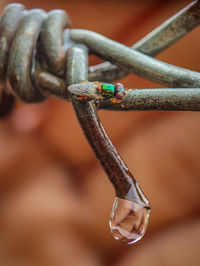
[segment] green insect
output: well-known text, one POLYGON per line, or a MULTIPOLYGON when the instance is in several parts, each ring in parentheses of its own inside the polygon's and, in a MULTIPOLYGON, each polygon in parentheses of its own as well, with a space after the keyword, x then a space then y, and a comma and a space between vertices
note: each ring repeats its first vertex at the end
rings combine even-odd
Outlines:
POLYGON ((103 99, 104 98, 110 98, 111 101, 115 102, 119 102, 126 94, 126 92, 123 85, 120 83, 113 84, 98 82, 97 81, 93 82, 82 81, 82 83, 76 84, 74 84, 68 87, 68 90, 75 96, 77 100, 85 101, 89 101, 94 99, 99 100, 103 99))
POLYGON ((101 88, 101 94, 103 97, 107 97, 109 98, 113 96, 114 96, 115 90, 115 85, 111 84, 108 84, 104 83, 103 85, 102 83, 100 90, 101 88))

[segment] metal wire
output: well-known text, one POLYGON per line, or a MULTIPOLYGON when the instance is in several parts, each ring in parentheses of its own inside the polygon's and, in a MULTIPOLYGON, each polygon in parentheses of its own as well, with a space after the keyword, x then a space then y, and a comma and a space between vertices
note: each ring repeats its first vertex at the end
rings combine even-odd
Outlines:
MULTIPOLYGON (((53 94, 65 100, 70 100, 68 91, 64 76, 66 54, 70 47, 74 45, 70 38, 86 43, 90 50, 118 64, 123 67, 151 80, 153 80, 171 87, 189 88, 200 87, 200 74, 196 72, 173 66, 154 59, 132 49, 117 43, 95 33, 79 30, 68 30, 71 21, 65 11, 59 10, 54 10, 48 13, 42 10, 37 9, 29 11, 25 10, 23 5, 17 4, 11 4, 6 7, 0 21, 0 80, 3 85, 4 94, 8 91, 26 102, 36 102, 44 100, 48 95, 53 94)), ((142 90, 131 90, 123 99, 121 103, 114 103, 109 100, 102 100, 99 106, 101 109, 116 110, 199 110, 199 90, 170 89, 142 90)), ((133 47, 144 53, 152 55, 156 55, 199 24, 200 20, 200 2, 196 1, 167 21, 135 45, 133 47)), ((92 78, 101 76, 102 80, 116 78, 116 73, 120 76, 126 73, 122 69, 112 65, 108 62, 103 65, 93 67, 94 71, 89 73, 92 78), (111 72, 115 74, 111 76, 111 72)))
POLYGON ((175 89, 167 88, 161 89, 134 89, 127 92, 127 93, 120 103, 113 103, 110 99, 101 101, 100 105, 100 109, 115 110, 122 111, 145 110, 155 110, 178 111, 200 111, 200 88, 183 88, 175 89))
MULTIPOLYGON (((96 33, 80 30, 69 30, 70 24, 70 20, 66 12, 59 10, 54 10, 48 13, 42 10, 37 9, 29 11, 25 10, 23 5, 19 4, 11 4, 6 7, 1 17, 0 24, 0 80, 2 84, 4 93, 8 92, 26 102, 38 102, 43 100, 51 94, 52 94, 70 102, 70 97, 66 83, 64 73, 67 54, 71 46, 74 46, 73 40, 85 43, 89 47, 90 52, 94 52, 104 58, 112 61, 120 66, 119 68, 109 63, 102 64, 94 67, 90 67, 89 75, 91 79, 97 78, 97 80, 112 80, 128 73, 121 69, 122 67, 139 75, 170 87, 191 88, 200 87, 200 74, 196 72, 170 65, 152 58, 144 54, 156 55, 198 25, 200 21, 200 1, 195 1, 187 7, 167 21, 139 42, 134 45, 132 49, 108 39, 96 33)), ((129 91, 120 104, 111 102, 110 100, 104 100, 100 102, 99 108, 111 110, 193 110, 199 110, 199 90, 169 89, 144 90, 129 91)))
POLYGON ((162 89, 136 89, 128 90, 125 96, 119 102, 114 102, 109 99, 102 100, 99 104, 100 109, 117 110, 183 110, 200 111, 200 73, 164 63, 147 55, 154 56, 177 40, 198 25, 200 21, 200 1, 196 1, 161 26, 145 38, 131 48, 113 41, 97 33, 81 30, 69 30, 70 22, 69 18, 65 12, 61 10, 52 11, 48 13, 38 8, 27 12, 21 4, 11 4, 5 9, 0 21, 0 81, 3 86, 3 93, 11 93, 25 102, 40 102, 51 94, 72 102, 82 128, 91 146, 113 185, 118 197, 136 202, 141 206, 149 208, 149 202, 142 192, 138 184, 113 145, 101 123, 97 113, 96 99, 87 101, 77 100, 72 91, 68 91, 68 85, 80 83, 84 80, 88 80, 88 53, 92 52, 105 59, 119 66, 119 68, 108 63, 90 68, 90 78, 100 80, 112 80, 131 72, 164 85, 178 88, 162 89), (78 41, 80 44, 73 43, 78 41))
POLYGON ((125 69, 138 75, 149 80, 171 87, 200 87, 200 74, 196 72, 175 66, 166 63, 143 54, 128 47, 105 37, 97 33, 85 30, 75 30, 73 28, 70 32, 70 36, 73 41, 85 44, 93 53, 104 59, 108 60, 113 63, 120 66, 125 69))
MULTIPOLYGON (((136 202, 141 206, 150 208, 149 203, 139 187, 135 179, 121 158, 108 136, 99 119, 95 103, 92 101, 84 102, 86 101, 78 101, 72 96, 72 103, 79 121, 86 136, 97 157, 105 170, 116 191, 116 195, 121 198, 136 202)), ((68 85, 79 83, 83 80, 87 80, 88 76, 88 51, 86 47, 82 46, 75 46, 70 48, 68 53, 67 64, 66 80, 68 81, 68 85)))
MULTIPOLYGON (((157 55, 168 47, 188 33, 200 24, 200 1, 194 1, 186 7, 166 21, 146 36, 131 47, 131 48, 150 56, 155 56, 157 55)), ((129 73, 118 67, 113 65, 109 62, 105 62, 95 66, 89 66, 89 80, 92 81, 99 80, 107 82, 112 82, 120 79, 124 77, 129 73)))
MULTIPOLYGON (((38 102, 44 100, 47 95, 46 88, 40 87, 39 85, 40 80, 44 81, 42 74, 38 80, 35 74, 40 75, 41 71, 38 71, 40 67, 56 74, 64 73, 64 68, 66 57, 66 52, 70 42, 67 42, 67 35, 65 34, 63 41, 63 30, 70 25, 69 19, 66 13, 61 10, 52 11, 47 14, 45 11, 38 9, 34 9, 30 11, 26 11, 23 5, 17 4, 11 4, 5 9, 0 22, 0 78, 5 90, 11 91, 22 100, 28 102, 38 102), (52 27, 54 31, 52 33, 52 27)), ((52 79, 54 82, 54 87, 64 85, 65 86, 52 92, 52 86, 48 86, 48 91, 51 93, 60 95, 62 89, 62 97, 67 97, 67 89, 64 82, 56 77, 49 80, 48 74, 45 78, 45 84, 52 85, 52 79)))

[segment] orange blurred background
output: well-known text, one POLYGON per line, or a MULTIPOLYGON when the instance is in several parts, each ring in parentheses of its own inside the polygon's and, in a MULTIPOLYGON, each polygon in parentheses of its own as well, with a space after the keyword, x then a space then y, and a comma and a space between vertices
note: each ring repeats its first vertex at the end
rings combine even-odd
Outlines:
MULTIPOLYGON (((100 117, 109 135, 151 202, 152 208, 148 230, 141 241, 131 246, 125 246, 115 241, 110 234, 108 221, 114 198, 114 191, 82 133, 71 104, 52 97, 42 104, 28 105, 19 103, 13 112, 5 119, 0 121, 0 192, 0 265, 9 266, 108 266, 195 266, 200 265, 200 212, 199 180, 200 170, 199 160, 200 156, 200 114, 196 112, 121 112, 100 111, 100 117)), ((41 8, 48 10, 58 8, 67 10, 72 20, 72 27, 92 30, 130 46, 189 3, 191 1, 122 1, 114 0, 104 1, 25 0, 17 2, 23 3, 28 8, 41 8)), ((194 70, 200 71, 199 49, 200 39, 200 28, 197 28, 157 57, 164 61, 194 70)), ((121 81, 127 88, 148 88, 161 86, 131 75, 121 81)), ((0 10, 12 1, 0 0, 0 10)), ((101 61, 95 57, 90 57, 90 63, 95 64, 101 61)))

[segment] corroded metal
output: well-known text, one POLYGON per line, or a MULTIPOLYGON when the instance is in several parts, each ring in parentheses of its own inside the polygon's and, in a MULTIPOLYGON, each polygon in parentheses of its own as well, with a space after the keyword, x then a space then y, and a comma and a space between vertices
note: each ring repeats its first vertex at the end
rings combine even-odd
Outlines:
POLYGON ((12 41, 9 53, 7 75, 9 84, 14 88, 16 95, 19 95, 22 100, 29 102, 37 102, 42 100, 45 98, 42 94, 38 89, 34 87, 30 74, 33 70, 32 59, 34 55, 34 52, 42 23, 46 17, 46 13, 38 8, 27 13, 24 17, 20 23, 20 27, 17 30, 12 41))
POLYGON ((64 43, 63 33, 66 28, 69 28, 71 23, 69 17, 65 11, 61 10, 53 10, 48 13, 48 17, 47 18, 44 22, 42 27, 41 34, 42 51, 44 55, 46 63, 47 63, 48 67, 53 73, 58 74, 64 71, 64 68, 66 59, 67 43, 64 43))
POLYGON ((33 79, 34 77, 35 84, 43 93, 45 95, 48 97, 50 95, 54 95, 66 101, 70 101, 67 85, 65 80, 52 74, 47 71, 43 70, 36 62, 36 65, 34 73, 32 75, 33 79))
POLYGON ((3 14, 2 14, 0 22, 0 82, 5 81, 6 70, 7 60, 8 60, 9 46, 12 38, 20 22, 24 15, 24 6, 20 4, 11 4, 6 7, 3 14))
POLYGON ((200 111, 200 88, 192 88, 188 89, 184 88, 180 88, 176 89, 172 88, 163 88, 161 89, 133 89, 128 91, 127 93, 119 103, 113 103, 110 99, 101 101, 99 105, 99 109, 115 110, 122 111, 145 110, 155 110, 178 111, 200 111))
POLYGON ((91 146, 113 185, 119 198, 130 200, 149 210, 149 203, 135 179, 113 145, 101 123, 97 113, 97 106, 101 109, 124 111, 133 110, 169 110, 200 111, 200 73, 168 64, 150 57, 156 55, 197 26, 200 22, 200 2, 196 1, 156 29, 131 48, 111 40, 99 34, 83 30, 69 30, 70 22, 68 15, 63 10, 56 10, 48 13, 38 9, 27 11, 19 4, 12 4, 5 9, 0 21, 0 81, 3 87, 2 100, 0 107, 0 115, 6 115, 12 106, 13 97, 9 98, 8 105, 4 105, 9 92, 26 102, 38 102, 43 100, 51 94, 68 101, 72 101, 76 113, 81 126, 91 146), (120 84, 116 85, 107 84, 101 88, 97 86, 90 90, 92 84, 87 82, 88 78, 88 51, 112 62, 90 67, 90 79, 98 81, 113 80, 121 77, 131 72, 148 79, 167 86, 176 87, 176 89, 124 89, 120 92, 120 84))
MULTIPOLYGON (((149 202, 144 195, 141 190, 135 179, 121 158, 108 136, 105 130, 102 125, 98 116, 96 106, 94 101, 80 101, 73 97, 73 90, 72 93, 72 102, 79 121, 84 132, 99 161, 100 161, 108 176, 108 177, 114 186, 118 197, 133 201, 137 203, 142 206, 149 206, 149 202)), ((86 48, 82 47, 71 47, 68 53, 67 67, 66 80, 68 81, 68 85, 71 85, 75 83, 79 83, 83 80, 87 80, 88 76, 88 69, 87 62, 88 64, 87 52, 86 48)))
MULTIPOLYGON (((175 42, 192 30, 200 24, 200 1, 196 0, 190 4, 182 10, 167 20, 146 36, 142 39, 132 46, 132 48, 138 51, 151 56, 155 56, 157 55, 175 42)), ((129 74, 129 72, 125 71, 117 66, 113 65, 109 62, 105 62, 94 66, 90 66, 89 71, 89 80, 92 81, 98 80, 101 81, 112 82, 120 79, 129 74)))
POLYGON ((5 8, 0 21, 0 81, 2 85, 4 93, 10 93, 26 102, 39 102, 45 99, 50 93, 68 100, 68 94, 65 81, 58 76, 64 72, 64 69, 66 58, 67 49, 71 46, 72 42, 69 38, 69 34, 66 30, 70 25, 70 21, 68 15, 62 10, 55 10, 48 13, 39 9, 34 9, 30 11, 25 10, 23 5, 17 4, 10 4, 5 8))
MULTIPOLYGON (((95 82, 87 82, 83 82, 74 84, 68 87, 68 91, 73 93, 73 94, 77 99, 87 101, 94 100, 97 102, 100 109, 114 110, 116 111, 151 110, 192 111, 200 111, 200 88, 180 88, 176 89, 172 88, 152 89, 124 89, 124 94, 121 99, 117 98, 113 94, 104 97, 99 89, 105 83, 95 82)), ((114 87, 116 85, 110 84, 114 87)))
POLYGON ((0 24, 0 80, 4 94, 12 92, 12 94, 27 102, 37 102, 43 100, 51 94, 52 94, 65 100, 70 101, 67 85, 65 81, 64 73, 67 53, 70 47, 75 45, 70 37, 77 41, 81 40, 86 43, 90 49, 104 58, 108 58, 113 62, 119 64, 120 68, 117 67, 108 63, 96 67, 93 78, 100 73, 104 75, 103 80, 115 78, 111 75, 112 70, 120 75, 128 72, 121 69, 122 67, 149 79, 168 86, 180 88, 188 87, 188 90, 182 89, 173 89, 137 90, 129 91, 121 103, 103 99, 99 104, 100 109, 116 110, 199 110, 199 91, 191 88, 200 87, 200 74, 196 72, 173 66, 154 59, 144 54, 148 54, 153 56, 160 52, 198 25, 200 21, 200 1, 195 1, 187 7, 167 21, 132 47, 133 49, 127 47, 106 38, 98 34, 85 31, 73 30, 69 31, 70 20, 67 14, 61 10, 55 10, 48 13, 42 10, 37 10, 28 11, 20 4, 11 4, 6 7, 1 17, 0 24), (102 66, 108 66, 103 69, 102 66))

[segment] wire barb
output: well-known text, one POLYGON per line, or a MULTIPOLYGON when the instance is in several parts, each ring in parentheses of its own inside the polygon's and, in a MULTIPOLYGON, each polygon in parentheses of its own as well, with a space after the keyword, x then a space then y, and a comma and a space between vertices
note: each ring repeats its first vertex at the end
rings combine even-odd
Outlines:
MULTIPOLYGON (((116 191, 116 195, 121 198, 136 202, 137 203, 142 206, 148 206, 150 209, 149 203, 139 187, 135 179, 121 158, 108 136, 99 119, 94 101, 81 101, 77 100, 72 93, 72 102, 78 119, 86 137, 97 157, 101 163, 103 167, 114 187, 116 191)), ((80 83, 81 80, 87 80, 88 76, 88 56, 86 47, 82 46, 76 47, 77 46, 70 48, 68 55, 67 66, 66 79, 69 85, 73 86, 72 84, 80 83)))

